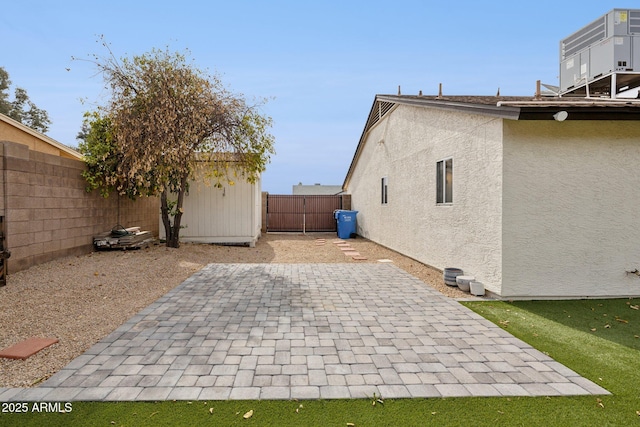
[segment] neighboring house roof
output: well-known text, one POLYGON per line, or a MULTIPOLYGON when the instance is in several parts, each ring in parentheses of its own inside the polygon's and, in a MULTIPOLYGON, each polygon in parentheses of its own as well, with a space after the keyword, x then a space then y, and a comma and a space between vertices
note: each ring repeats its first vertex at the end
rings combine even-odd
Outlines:
POLYGON ((343 190, 345 190, 356 165, 369 131, 375 125, 388 113, 398 105, 408 105, 427 108, 435 108, 497 117, 505 119, 518 120, 554 120, 554 115, 560 111, 567 111, 566 120, 640 120, 640 99, 630 98, 611 99, 607 98, 563 97, 537 97, 495 96, 435 96, 413 95, 384 95, 378 94, 375 98, 362 134, 343 184, 343 190))
POLYGON ((15 120, 5 115, 0 114, 0 141, 7 141, 14 142, 26 145, 32 150, 79 160, 83 158, 82 154, 75 150, 15 120), (2 132, 3 123, 16 130, 12 132, 2 132))
POLYGON ((292 195, 336 195, 342 192, 342 185, 323 185, 319 184, 309 185, 303 185, 302 183, 292 186, 292 195))

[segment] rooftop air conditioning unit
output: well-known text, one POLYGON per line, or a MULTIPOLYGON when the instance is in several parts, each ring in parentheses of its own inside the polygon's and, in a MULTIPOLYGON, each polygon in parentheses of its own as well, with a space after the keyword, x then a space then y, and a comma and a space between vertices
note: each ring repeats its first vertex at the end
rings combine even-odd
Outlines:
POLYGON ((570 93, 582 94, 599 93, 614 97, 617 93, 640 86, 640 9, 613 9, 613 10, 562 40, 560 44, 560 94, 570 93))

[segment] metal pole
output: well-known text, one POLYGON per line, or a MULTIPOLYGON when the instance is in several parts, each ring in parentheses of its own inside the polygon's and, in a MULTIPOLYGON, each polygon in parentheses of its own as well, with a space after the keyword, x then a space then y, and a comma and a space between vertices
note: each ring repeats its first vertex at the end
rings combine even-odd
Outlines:
POLYGON ((5 225, 4 216, 0 216, 0 287, 6 286, 7 280, 6 282, 7 266, 7 260, 10 256, 10 251, 6 250, 5 243, 5 225))
POLYGON ((611 87, 610 91, 611 99, 616 99, 617 95, 617 74, 614 72, 611 77, 611 87))
POLYGON ((6 143, 2 143, 2 148, 3 160, 2 164, 3 172, 3 189, 2 187, 3 195, 3 209, 2 216, 0 216, 0 286, 6 286, 7 263, 10 253, 7 249, 6 238, 6 225, 8 208, 7 181, 7 156, 6 143))

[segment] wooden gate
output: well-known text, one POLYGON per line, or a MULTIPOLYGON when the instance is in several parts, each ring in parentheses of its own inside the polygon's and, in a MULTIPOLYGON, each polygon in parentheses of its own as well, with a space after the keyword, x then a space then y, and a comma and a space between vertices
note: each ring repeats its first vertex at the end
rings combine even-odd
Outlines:
POLYGON ((333 214, 336 209, 342 209, 342 196, 338 195, 277 195, 267 194, 267 231, 294 232, 329 232, 336 231, 336 221, 333 214))

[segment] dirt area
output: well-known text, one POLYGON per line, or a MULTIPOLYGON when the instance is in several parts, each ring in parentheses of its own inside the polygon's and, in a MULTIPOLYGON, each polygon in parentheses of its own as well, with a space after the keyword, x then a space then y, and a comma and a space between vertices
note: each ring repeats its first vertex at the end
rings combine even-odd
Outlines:
POLYGON ((180 249, 171 249, 159 244, 141 250, 96 252, 83 256, 60 259, 9 275, 7 286, 0 288, 0 350, 31 337, 51 337, 59 339, 59 343, 47 348, 25 360, 0 359, 0 387, 32 387, 51 376, 142 309, 179 284, 196 271, 210 263, 313 263, 378 262, 382 259, 391 260, 396 265, 447 296, 465 298, 470 296, 456 288, 446 286, 442 279, 442 273, 365 239, 358 238, 348 240, 352 248, 368 259, 358 261, 347 255, 332 241, 337 240, 334 233, 292 234, 266 234, 257 242, 256 248, 183 243, 180 249), (319 244, 317 239, 325 239, 325 244, 319 244))

